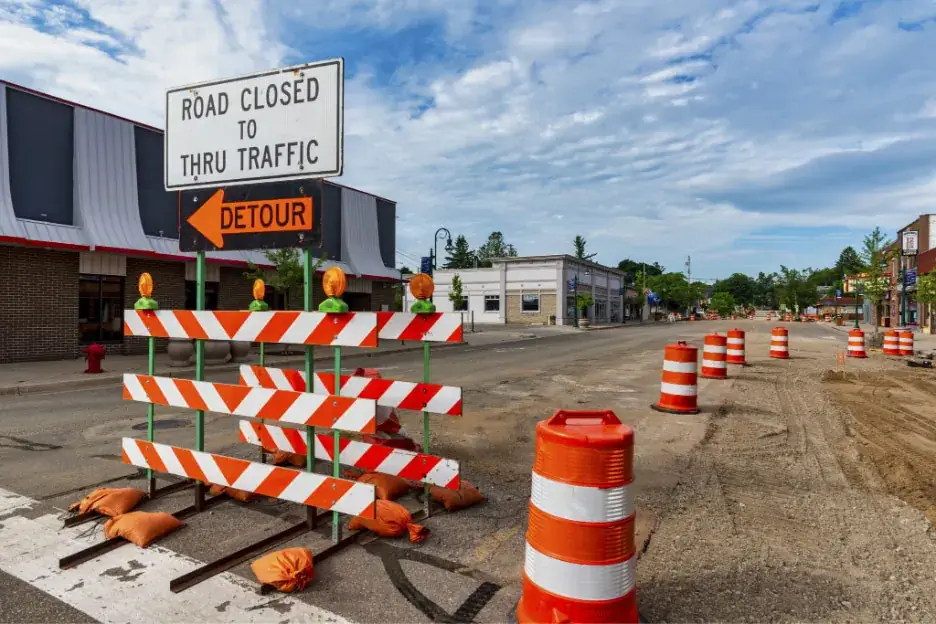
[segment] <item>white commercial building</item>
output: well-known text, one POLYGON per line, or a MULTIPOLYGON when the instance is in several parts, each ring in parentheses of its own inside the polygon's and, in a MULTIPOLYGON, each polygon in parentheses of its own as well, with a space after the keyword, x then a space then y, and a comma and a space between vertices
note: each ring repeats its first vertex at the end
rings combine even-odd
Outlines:
POLYGON ((577 284, 577 293, 590 293, 594 302, 582 317, 593 323, 619 323, 630 313, 635 292, 627 287, 625 274, 617 269, 565 255, 552 255, 509 258, 495 260, 491 268, 459 269, 436 269, 434 277, 436 287, 433 299, 439 312, 461 311, 465 313, 466 321, 472 318, 475 323, 516 323, 573 325, 575 321, 574 296, 573 285, 577 284), (454 275, 460 278, 464 303, 458 311, 449 297, 454 275))

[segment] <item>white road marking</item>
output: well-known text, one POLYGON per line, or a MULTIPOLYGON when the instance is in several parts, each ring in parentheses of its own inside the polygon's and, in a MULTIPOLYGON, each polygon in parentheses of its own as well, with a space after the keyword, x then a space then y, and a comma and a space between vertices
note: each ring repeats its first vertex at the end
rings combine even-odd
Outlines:
MULTIPOLYGON (((176 595, 169 591, 169 580, 196 568, 201 562, 157 546, 142 549, 132 545, 126 545, 68 570, 59 570, 58 559, 92 545, 89 541, 77 538, 88 526, 63 529, 55 512, 32 519, 25 516, 34 514, 40 503, 0 487, 0 569, 99 621, 108 623, 223 622, 269 622, 276 621, 351 624, 349 620, 286 595, 260 596, 256 591, 257 585, 230 573, 223 573, 176 595)), ((96 539, 103 539, 100 530, 96 539)))

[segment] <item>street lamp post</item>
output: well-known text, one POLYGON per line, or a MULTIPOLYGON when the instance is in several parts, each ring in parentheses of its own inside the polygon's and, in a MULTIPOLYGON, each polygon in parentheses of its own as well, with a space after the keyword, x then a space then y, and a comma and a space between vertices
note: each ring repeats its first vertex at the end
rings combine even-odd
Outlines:
MULTIPOLYGON (((579 270, 580 266, 576 263, 576 274, 573 280, 573 297, 574 319, 574 327, 579 328, 579 315, 578 294, 579 270)), ((589 270, 586 268, 583 275, 588 276, 590 275, 589 270)))
POLYGON ((863 290, 860 284, 857 284, 855 290, 855 329, 860 329, 859 320, 859 298, 863 290))
POLYGON ((442 239, 446 240, 445 251, 450 253, 453 249, 451 234, 449 230, 445 227, 441 227, 434 233, 434 244, 432 260, 432 266, 433 272, 437 267, 438 243, 442 239))

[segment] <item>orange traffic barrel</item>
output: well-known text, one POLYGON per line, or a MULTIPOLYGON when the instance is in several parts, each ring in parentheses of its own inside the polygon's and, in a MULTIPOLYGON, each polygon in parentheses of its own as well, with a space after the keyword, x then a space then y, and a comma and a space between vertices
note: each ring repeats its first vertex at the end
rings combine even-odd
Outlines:
POLYGON ((727 338, 716 333, 705 336, 704 341, 702 363, 701 377, 713 379, 727 379, 727 338))
POLYGON ((745 340, 745 331, 737 329, 728 330, 727 337, 727 361, 729 364, 742 365, 746 365, 745 340))
POLYGON ((778 327, 773 329, 771 337, 770 350, 769 354, 771 358, 784 359, 789 359, 788 329, 778 327))
POLYGON ((905 356, 914 356, 914 337, 913 332, 907 329, 905 329, 899 332, 899 347, 900 355, 905 356))
POLYGON ((685 413, 694 414, 699 412, 697 404, 698 348, 689 345, 683 340, 665 347, 663 367, 661 381, 661 392, 659 402, 650 406, 658 411, 669 413, 685 413))
POLYGON ((895 330, 889 330, 884 333, 882 351, 884 355, 898 356, 902 355, 900 348, 899 337, 899 333, 895 330))
POLYGON ((847 357, 862 358, 867 358, 867 354, 865 348, 865 336, 863 331, 859 329, 853 329, 849 331, 847 353, 847 357))
POLYGON ((637 623, 636 582, 635 516, 632 488, 634 444, 633 430, 621 422, 612 411, 559 411, 549 419, 538 423, 522 583, 522 595, 516 610, 518 624, 552 622, 597 623, 601 622, 637 623))

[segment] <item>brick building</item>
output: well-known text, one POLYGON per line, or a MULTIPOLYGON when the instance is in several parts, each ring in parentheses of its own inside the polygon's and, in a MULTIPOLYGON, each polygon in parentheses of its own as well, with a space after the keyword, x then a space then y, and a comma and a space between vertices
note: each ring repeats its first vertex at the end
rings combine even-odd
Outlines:
MULTIPOLYGON (((166 192, 163 186, 163 138, 161 130, 0 81, 0 269, 0 362, 71 358, 92 341, 106 346, 111 353, 145 353, 146 340, 122 336, 122 311, 137 299, 136 281, 141 272, 151 272, 155 284, 154 297, 163 309, 195 308, 195 254, 179 252, 178 213, 180 202, 191 199, 191 192, 166 192)), ((322 190, 322 246, 315 254, 328 256, 320 271, 337 264, 349 275, 346 299, 352 310, 392 309, 400 275, 394 268, 396 203, 327 181, 322 190)), ((245 309, 252 298, 250 282, 243 275, 249 263, 271 272, 270 262, 261 252, 207 252, 206 305, 209 309, 245 309)), ((275 309, 285 306, 286 296, 268 290, 268 300, 275 309)), ((302 302, 301 291, 289 297, 292 308, 302 302)), ((312 300, 319 302, 323 296, 317 279, 312 300)), ((283 185, 287 194, 309 180, 283 185)))

